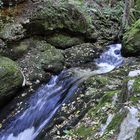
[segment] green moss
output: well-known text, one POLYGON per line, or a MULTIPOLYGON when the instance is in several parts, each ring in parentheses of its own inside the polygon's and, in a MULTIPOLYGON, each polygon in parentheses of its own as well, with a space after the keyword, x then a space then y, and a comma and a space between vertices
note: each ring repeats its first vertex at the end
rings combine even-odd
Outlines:
POLYGON ((79 138, 86 139, 88 138, 92 135, 94 127, 85 127, 82 123, 79 127, 78 125, 78 128, 71 130, 64 130, 65 135, 69 137, 73 137, 71 138, 75 139, 79 138))
POLYGON ((90 78, 86 81, 86 85, 89 86, 90 85, 91 87, 91 84, 93 88, 95 85, 97 89, 97 85, 98 87, 102 87, 108 84, 109 82, 109 78, 106 76, 95 76, 90 78))
POLYGON ((1 78, 0 87, 0 98, 4 96, 6 96, 15 92, 16 88, 20 87, 21 86, 23 81, 23 77, 19 69, 19 68, 16 63, 8 58, 2 57, 0 57, 0 80, 1 78))
POLYGON ((139 140, 140 138, 140 127, 138 128, 137 129, 135 139, 135 140, 139 140))
MULTIPOLYGON (((120 92, 120 90, 116 90, 112 91, 106 91, 100 100, 97 106, 96 107, 91 109, 88 113, 89 116, 94 119, 95 122, 96 118, 98 122, 99 120, 99 122, 95 127, 96 132, 101 126, 101 124, 105 124, 108 117, 109 112, 113 113, 117 112, 117 106, 114 106, 113 101, 113 97, 116 93, 118 95, 120 92)), ((103 140, 104 138, 108 139, 108 135, 109 136, 111 131, 114 130, 118 131, 117 130, 119 127, 125 116, 125 113, 123 112, 124 113, 120 112, 122 113, 117 113, 114 117, 110 124, 108 126, 103 137, 101 139, 103 140)), ((95 131, 94 132, 95 134, 95 131)))
POLYGON ((139 102, 140 98, 140 76, 139 76, 135 78, 134 81, 131 91, 133 93, 130 95, 130 99, 129 99, 133 104, 139 102))
POLYGON ((53 45, 54 46, 61 48, 65 48, 64 49, 69 47, 83 43, 83 40, 81 38, 68 36, 69 35, 58 34, 54 34, 54 35, 48 38, 47 37, 47 42, 53 45))
POLYGON ((47 43, 45 42, 47 41, 42 41, 34 40, 34 43, 36 50, 34 50, 34 47, 32 52, 34 56, 35 55, 38 55, 39 59, 40 57, 40 61, 43 65, 43 63, 48 64, 50 64, 54 62, 63 62, 64 58, 64 57, 61 50, 57 49, 53 46, 47 43))
POLYGON ((127 40, 128 42, 130 38, 131 40, 134 36, 135 35, 139 32, 140 32, 140 19, 138 20, 130 27, 129 31, 126 32, 124 36, 124 38, 125 38, 129 39, 127 40))
POLYGON ((11 41, 14 40, 14 41, 20 39, 22 38, 20 37, 24 38, 22 37, 23 35, 24 30, 25 31, 22 26, 21 24, 11 23, 7 23, 3 25, 5 26, 1 29, 0 34, 0 38, 4 39, 5 40, 11 41))
POLYGON ((95 77, 95 79, 98 83, 99 84, 102 86, 105 86, 109 81, 108 77, 104 76, 97 76, 99 77, 95 77))
POLYGON ((140 0, 136 0, 136 9, 139 10, 140 10, 140 0))
POLYGON ((21 54, 27 51, 28 47, 29 46, 23 44, 19 46, 14 49, 14 52, 18 54, 21 54))
POLYGON ((125 112, 119 112, 121 113, 117 113, 114 117, 109 125, 108 124, 107 131, 110 132, 112 130, 119 131, 119 128, 123 120, 126 116, 127 113, 125 112))
POLYGON ((104 96, 101 98, 100 105, 101 106, 107 102, 112 102, 113 95, 114 96, 117 92, 117 95, 120 91, 121 90, 116 90, 114 91, 110 91, 106 92, 104 96))
POLYGON ((129 53, 134 53, 132 54, 137 53, 140 51, 139 44, 140 46, 140 39, 139 41, 140 35, 140 19, 136 21, 124 35, 123 39, 124 43, 124 49, 123 47, 124 51, 125 51, 129 53))
MULTIPOLYGON (((114 95, 120 93, 120 90, 116 90, 114 91, 109 91, 104 93, 104 94, 101 98, 97 106, 95 107, 97 108, 91 108, 93 109, 89 110, 88 115, 93 118, 97 115, 97 116, 101 116, 101 113, 103 112, 105 118, 104 118, 102 119, 106 119, 106 117, 109 115, 104 113, 106 112, 102 111, 102 108, 103 107, 105 107, 110 109, 112 105, 112 100, 114 99, 112 99, 114 95)), ((115 110, 115 107, 114 108, 115 110)))
POLYGON ((22 57, 24 53, 26 53, 28 50, 30 46, 28 42, 25 41, 27 40, 23 41, 18 44, 14 46, 11 47, 13 48, 11 48, 13 53, 15 53, 13 55, 17 58, 18 57, 22 57))
POLYGON ((132 87, 132 92, 135 93, 140 93, 140 76, 136 78, 132 87))
POLYGON ((49 44, 45 41, 43 40, 31 39, 30 44, 31 47, 30 48, 28 52, 30 55, 31 53, 30 57, 24 57, 24 62, 23 60, 21 64, 21 61, 19 62, 21 67, 26 67, 31 71, 29 74, 29 79, 34 81, 34 80, 38 79, 41 80, 46 78, 42 76, 46 74, 45 69, 46 71, 48 67, 53 67, 54 71, 56 70, 57 71, 64 69, 63 68, 64 57, 62 51, 49 44))
POLYGON ((87 10, 85 6, 77 3, 73 2, 60 2, 56 4, 55 4, 52 2, 46 4, 46 8, 44 8, 38 12, 34 15, 31 21, 31 26, 34 25, 41 27, 46 30, 64 29, 67 29, 74 32, 86 33, 89 37, 93 35, 91 34, 94 32, 91 20, 91 16, 89 16, 87 10))
POLYGON ((88 137, 92 134, 93 130, 92 131, 92 127, 86 127, 83 125, 82 125, 73 133, 79 136, 81 136, 86 139, 88 137))
POLYGON ((124 118, 126 117, 127 113, 128 112, 123 111, 121 112, 120 112, 116 114, 115 115, 110 124, 108 125, 104 134, 101 138, 98 139, 101 140, 108 140, 113 138, 111 137, 119 132, 119 130, 120 126, 124 118))
MULTIPOLYGON (((105 124, 108 117, 109 112, 107 111, 112 110, 111 112, 113 113, 113 110, 111 109, 112 103, 113 98, 112 100, 112 98, 114 95, 119 93, 121 91, 117 90, 115 91, 110 91, 106 92, 102 98, 100 100, 97 106, 96 106, 89 110, 87 116, 85 116, 91 119, 89 120, 92 120, 97 123, 92 126, 90 126, 84 127, 84 124, 80 124, 82 125, 75 129, 74 129, 73 133, 77 136, 81 137, 85 139, 90 138, 92 137, 93 139, 94 134, 98 133, 98 131, 101 127, 101 124, 105 124)), ((118 119, 119 120, 114 119, 115 123, 114 125, 117 125, 116 121, 122 121, 121 116, 122 115, 117 115, 118 119)), ((96 135, 94 138, 96 139, 96 135)))
POLYGON ((133 102, 131 103, 138 103, 140 99, 140 96, 132 96, 132 98, 131 96, 129 100, 133 102))

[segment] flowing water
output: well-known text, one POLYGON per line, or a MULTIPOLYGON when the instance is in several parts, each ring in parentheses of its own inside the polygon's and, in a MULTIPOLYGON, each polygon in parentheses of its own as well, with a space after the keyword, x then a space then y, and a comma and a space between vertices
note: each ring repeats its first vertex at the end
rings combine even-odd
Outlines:
POLYGON ((123 63, 123 59, 120 52, 121 48, 121 44, 114 44, 108 46, 108 50, 103 53, 95 62, 97 66, 97 70, 91 71, 90 69, 84 70, 79 69, 81 68, 74 68, 67 70, 62 71, 58 76, 53 76, 50 81, 50 82, 43 86, 38 89, 27 101, 28 106, 15 116, 11 122, 5 129, 0 132, 0 140, 34 140, 45 126, 51 121, 58 110, 62 105, 63 103, 67 103, 71 97, 77 89, 79 84, 89 77, 94 75, 106 73, 121 65, 123 63))

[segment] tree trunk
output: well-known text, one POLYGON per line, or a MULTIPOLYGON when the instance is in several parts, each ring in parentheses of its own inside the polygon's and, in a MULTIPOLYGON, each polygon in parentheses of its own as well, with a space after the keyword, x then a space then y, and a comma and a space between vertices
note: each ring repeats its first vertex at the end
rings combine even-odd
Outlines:
POLYGON ((130 22, 130 15, 131 9, 134 5, 134 0, 125 0, 125 4, 124 11, 122 19, 122 26, 124 30, 129 24, 130 22))

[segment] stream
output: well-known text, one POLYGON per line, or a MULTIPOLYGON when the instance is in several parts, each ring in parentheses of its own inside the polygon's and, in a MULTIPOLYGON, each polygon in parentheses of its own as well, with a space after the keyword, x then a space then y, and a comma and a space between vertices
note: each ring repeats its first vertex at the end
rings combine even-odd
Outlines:
POLYGON ((121 44, 114 44, 107 46, 107 50, 103 53, 101 54, 99 58, 95 60, 95 64, 97 65, 97 69, 93 71, 89 69, 85 70, 86 69, 83 70, 79 68, 72 68, 67 70, 63 70, 58 76, 52 76, 51 80, 45 85, 41 86, 32 96, 27 99, 27 106, 19 113, 14 117, 7 127, 0 132, 0 140, 34 140, 45 126, 52 120, 54 116, 61 107, 62 105, 63 104, 68 102, 77 89, 80 83, 81 83, 85 80, 91 76, 99 74, 103 74, 111 71, 117 67, 119 67, 123 62, 123 58, 121 55, 121 44))

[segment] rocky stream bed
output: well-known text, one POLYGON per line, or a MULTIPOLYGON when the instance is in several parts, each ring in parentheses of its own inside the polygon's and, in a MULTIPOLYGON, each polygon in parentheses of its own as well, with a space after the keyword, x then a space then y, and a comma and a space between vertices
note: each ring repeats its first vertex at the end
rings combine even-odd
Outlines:
MULTIPOLYGON (((135 19, 131 25, 126 29, 124 33, 120 35, 121 20, 123 11, 124 3, 123 1, 117 1, 113 6, 109 7, 106 1, 100 0, 100 3, 89 0, 16 0, 11 3, 9 0, 0 0, 2 3, 0 11, 0 109, 0 126, 1 132, 9 124, 14 116, 22 111, 28 97, 34 94, 37 89, 48 82, 52 75, 57 75, 63 70, 73 68, 88 69, 95 70, 97 66, 93 63, 95 59, 100 57, 101 53, 107 50, 106 46, 115 43, 120 43, 123 45, 122 50, 122 55, 124 58, 124 63, 109 73, 92 76, 87 79, 78 86, 73 100, 67 104, 64 103, 53 119, 41 132, 36 139, 39 140, 140 140, 140 60, 139 56, 140 52, 140 25, 139 12, 135 14, 135 19)), ((136 0, 136 9, 139 9, 140 1, 136 0)))

